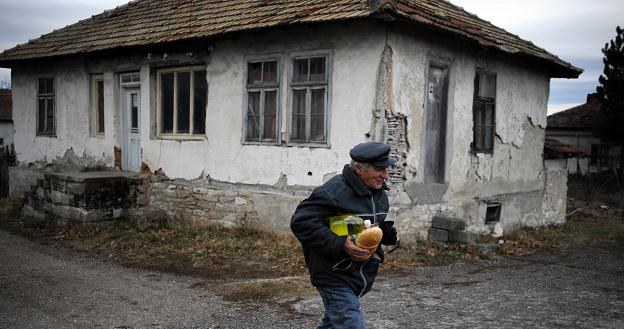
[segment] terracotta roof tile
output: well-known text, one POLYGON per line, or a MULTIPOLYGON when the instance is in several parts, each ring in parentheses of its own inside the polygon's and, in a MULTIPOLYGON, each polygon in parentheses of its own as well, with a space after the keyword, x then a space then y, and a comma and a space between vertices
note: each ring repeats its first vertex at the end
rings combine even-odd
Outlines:
POLYGON ((594 94, 589 94, 586 103, 563 111, 552 114, 547 117, 547 128, 570 129, 592 129, 598 127, 603 114, 600 110, 601 104, 594 94))
POLYGON ((561 143, 558 139, 546 137, 544 145, 544 157, 547 159, 568 158, 573 157, 584 157, 587 155, 581 151, 570 145, 561 143))
POLYGON ((489 23, 444 0, 249 0, 136 0, 127 4, 46 34, 25 44, 19 45, 0 54, 0 65, 8 66, 17 61, 95 52, 117 48, 147 45, 198 38, 209 38, 228 33, 284 25, 343 20, 377 16, 383 14, 410 21, 440 31, 453 34, 477 43, 483 47, 496 49, 503 52, 519 55, 542 62, 550 67, 552 77, 577 77, 582 71, 539 47, 489 23))

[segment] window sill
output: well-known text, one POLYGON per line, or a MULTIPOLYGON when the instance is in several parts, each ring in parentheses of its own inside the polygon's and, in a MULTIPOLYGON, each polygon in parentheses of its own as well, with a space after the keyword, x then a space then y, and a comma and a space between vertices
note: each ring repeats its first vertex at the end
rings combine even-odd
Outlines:
POLYGON ((287 146, 292 147, 300 147, 319 148, 331 148, 331 145, 327 143, 303 143, 289 142, 288 141, 287 146))
POLYGON ((242 141, 242 145, 254 145, 273 146, 279 146, 281 145, 281 141, 242 141))
POLYGON ((205 135, 158 135, 157 138, 160 139, 164 140, 185 141, 201 141, 207 139, 205 135))
POLYGON ((57 135, 55 134, 37 134, 36 137, 54 138, 57 138, 57 135))

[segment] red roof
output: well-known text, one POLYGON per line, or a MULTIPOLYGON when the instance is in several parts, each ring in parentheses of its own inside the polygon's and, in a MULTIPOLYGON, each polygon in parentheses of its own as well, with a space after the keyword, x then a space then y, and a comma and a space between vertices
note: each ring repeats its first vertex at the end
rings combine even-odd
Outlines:
POLYGON ((544 145, 544 157, 547 159, 565 158, 576 157, 585 157, 585 153, 581 151, 570 145, 562 143, 554 138, 546 137, 544 145))
POLYGON ((564 129, 592 129, 598 127, 603 114, 600 110, 601 105, 600 101, 596 98, 596 94, 588 94, 586 103, 563 111, 552 114, 547 117, 547 128, 564 129))
POLYGON ((417 28, 426 28, 450 34, 478 44, 482 47, 516 55, 543 64, 551 77, 576 78, 582 71, 541 48, 485 21, 444 0, 148 0, 137 0, 44 35, 26 43, 7 50, 0 54, 0 66, 10 67, 21 61, 79 54, 93 53, 99 51, 201 39, 208 39, 228 33, 262 29, 278 26, 350 20, 372 17, 382 19, 398 19, 411 22, 417 28))

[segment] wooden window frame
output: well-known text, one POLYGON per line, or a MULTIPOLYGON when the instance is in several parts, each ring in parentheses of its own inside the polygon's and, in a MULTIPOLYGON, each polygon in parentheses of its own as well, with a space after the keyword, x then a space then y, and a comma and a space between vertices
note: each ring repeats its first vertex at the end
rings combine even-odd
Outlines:
MULTIPOLYGON (((289 145, 313 147, 330 147, 331 86, 332 68, 332 54, 331 50, 317 50, 315 51, 297 52, 289 54, 289 84, 288 88, 289 92, 288 100, 289 108, 288 127, 287 132, 289 145), (309 60, 321 57, 325 59, 325 72, 324 80, 296 82, 294 80, 295 61, 305 59, 309 60), (311 98, 312 90, 325 89, 323 102, 324 109, 323 113, 324 117, 323 121, 324 127, 324 141, 315 141, 311 140, 310 132, 311 120, 311 98), (305 127, 305 140, 296 140, 293 138, 294 110, 294 91, 306 90, 305 127)), ((308 64, 308 78, 309 80, 310 69, 308 64)))
POLYGON ((104 137, 106 129, 105 128, 105 106, 106 100, 104 97, 104 80, 102 74, 93 74, 90 79, 91 99, 91 135, 95 137, 104 137), (102 83, 102 96, 100 93, 98 86, 99 83, 102 83), (102 102, 100 105, 100 97, 102 97, 102 102), (101 104, 102 108, 99 108, 101 104), (100 128, 100 122, 102 126, 100 128))
MULTIPOLYGON (((204 121, 204 132, 198 133, 193 133, 194 125, 194 116, 195 114, 194 101, 195 72, 199 71, 203 72, 205 77, 206 71, 206 67, 202 65, 175 67, 158 69, 156 72, 156 115, 157 119, 156 132, 156 136, 162 139, 189 140, 202 140, 206 138, 206 128, 205 121, 208 114, 206 108, 206 114, 203 119, 204 121), (178 81, 178 73, 190 73, 189 87, 189 133, 179 133, 178 130, 178 81), (174 73, 173 86, 173 132, 169 133, 162 132, 163 125, 162 118, 162 89, 161 78, 164 73, 174 73)), ((206 81, 206 92, 205 98, 206 105, 208 100, 208 86, 206 81)))
POLYGON ((37 105, 36 130, 36 136, 49 137, 56 137, 56 96, 57 82, 55 76, 51 75, 44 75, 37 78, 37 105), (40 89, 41 83, 39 82, 43 79, 52 79, 52 92, 42 92, 40 89), (47 131, 49 117, 48 119, 47 110, 49 102, 52 104, 52 120, 51 131, 47 131), (40 122, 40 113, 42 110, 40 107, 40 102, 42 99, 44 102, 44 111, 46 111, 43 117, 44 123, 40 122), (44 128, 42 130, 42 124, 44 128))
POLYGON ((493 154, 494 150, 494 137, 496 133, 496 89, 496 74, 484 70, 478 69, 476 73, 474 81, 473 116, 473 141, 471 145, 472 152, 475 153, 493 154), (494 97, 479 96, 480 82, 480 75, 486 75, 493 78, 494 88, 494 97), (488 116, 486 115, 488 111, 491 111, 490 120, 487 121, 488 116), (491 133, 488 140, 487 128, 491 130, 491 133), (479 122, 483 123, 480 125, 476 124, 479 122), (481 143, 477 143, 480 139, 481 143))
POLYGON ((281 56, 275 55, 269 55, 265 56, 258 56, 246 58, 244 72, 244 82, 245 88, 244 99, 242 144, 248 144, 277 145, 281 143, 280 129, 281 125, 281 92, 282 60, 281 56), (260 93, 260 110, 259 117, 261 118, 258 129, 259 133, 258 139, 248 139, 248 110, 250 97, 250 93, 260 93), (265 96, 267 92, 276 92, 275 129, 275 138, 267 138, 264 136, 265 96), (262 67, 262 75, 264 72, 264 64, 271 62, 276 62, 276 82, 267 82, 263 81, 252 83, 249 82, 249 65, 256 63, 261 63, 262 67))

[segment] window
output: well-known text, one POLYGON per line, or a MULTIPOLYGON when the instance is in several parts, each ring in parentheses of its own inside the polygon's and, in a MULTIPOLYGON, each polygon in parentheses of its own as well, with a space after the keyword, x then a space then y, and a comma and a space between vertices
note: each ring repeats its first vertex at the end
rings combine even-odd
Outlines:
POLYGON ((279 61, 276 59, 268 59, 266 60, 252 60, 247 62, 246 87, 246 123, 244 129, 245 142, 278 142, 278 110, 279 72, 279 61))
POLYGON ((38 80, 37 96, 38 100, 37 111, 38 118, 37 119, 37 135, 46 136, 51 136, 55 135, 55 94, 54 77, 40 77, 38 80))
POLYGON ((496 75, 481 71, 477 71, 474 82, 473 119, 474 127, 473 125, 474 132, 472 148, 473 152, 478 153, 492 153, 493 149, 495 129, 495 108, 496 86, 496 75))
POLYGON ((103 80, 102 75, 93 75, 91 78, 91 105, 92 131, 92 135, 98 135, 102 136, 105 132, 104 115, 104 84, 103 80))
POLYGON ((330 60, 329 51, 325 52, 300 56, 296 55, 292 56, 291 63, 290 100, 291 98, 290 111, 291 116, 289 141, 293 143, 316 144, 327 144, 327 132, 328 104, 329 76, 330 60))
POLYGON ((204 67, 183 67, 179 68, 163 69, 157 72, 158 133, 162 137, 191 137, 195 136, 203 137, 205 134, 205 126, 207 95, 207 88, 206 71, 204 67))
POLYGON ((486 210, 485 224, 496 222, 500 222, 501 207, 501 203, 499 202, 489 202, 491 203, 487 203, 486 210))

